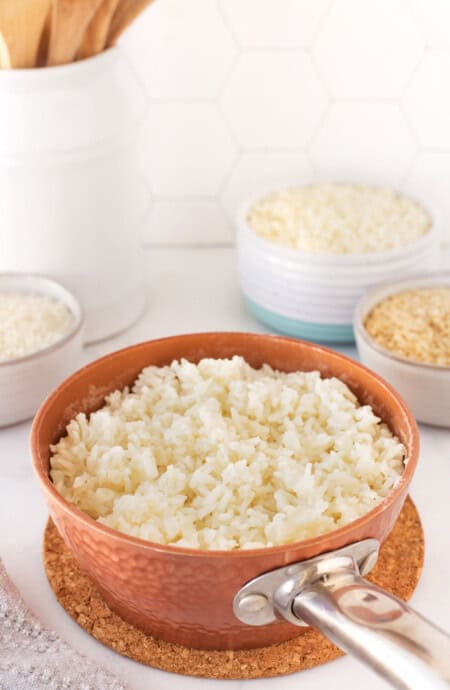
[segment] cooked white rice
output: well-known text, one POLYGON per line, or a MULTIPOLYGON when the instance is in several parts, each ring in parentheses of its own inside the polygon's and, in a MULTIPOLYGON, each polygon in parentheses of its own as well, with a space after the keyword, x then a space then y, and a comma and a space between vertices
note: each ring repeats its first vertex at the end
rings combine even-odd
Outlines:
POLYGON ((348 184, 321 183, 273 192, 257 201, 248 212, 248 224, 255 233, 271 242, 307 252, 339 254, 366 253, 391 250, 416 241, 430 230, 431 220, 427 212, 415 201, 390 189, 348 184))
POLYGON ((390 493, 403 471, 404 447, 367 405, 361 406, 347 386, 337 378, 321 379, 319 372, 280 373, 266 365, 256 371, 240 356, 229 359, 202 359, 197 366, 183 359, 164 367, 150 366, 143 370, 131 390, 112 392, 103 408, 89 415, 80 414, 68 424, 67 435, 51 448, 51 477, 58 491, 77 507, 105 525, 136 537, 164 544, 205 549, 246 549, 287 543, 322 534, 364 515, 390 493))

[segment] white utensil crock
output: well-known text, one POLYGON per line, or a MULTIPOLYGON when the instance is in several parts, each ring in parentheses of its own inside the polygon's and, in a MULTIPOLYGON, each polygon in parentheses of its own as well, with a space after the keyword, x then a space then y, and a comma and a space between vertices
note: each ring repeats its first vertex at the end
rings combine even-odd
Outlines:
POLYGON ((85 312, 85 342, 91 342, 105 338, 127 328, 140 314, 144 306, 144 294, 140 262, 142 225, 146 215, 148 199, 139 170, 137 136, 146 101, 142 87, 132 67, 119 49, 114 48, 95 57, 65 66, 28 70, 0 70, 0 272, 30 272, 44 274, 60 282, 80 300, 85 312))

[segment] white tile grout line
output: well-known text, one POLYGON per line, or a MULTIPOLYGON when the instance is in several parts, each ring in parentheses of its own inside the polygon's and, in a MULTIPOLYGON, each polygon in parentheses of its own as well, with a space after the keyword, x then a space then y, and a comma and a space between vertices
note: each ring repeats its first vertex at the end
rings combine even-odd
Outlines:
POLYGON ((144 251, 150 250, 152 251, 156 250, 169 251, 180 251, 178 250, 186 251, 223 250, 230 250, 235 248, 235 243, 230 241, 231 242, 205 243, 200 242, 186 243, 157 243, 153 242, 151 243, 144 242, 143 245, 144 251))
MULTIPOLYGON (((144 251, 152 251, 156 250, 167 251, 208 251, 212 250, 216 251, 229 250, 234 250, 236 246, 235 242, 202 243, 200 242, 171 244, 171 243, 143 243, 144 251)), ((441 248, 444 252, 450 252, 450 242, 446 241, 442 243, 441 248)))
POLYGON ((304 155, 307 149, 307 146, 303 147, 293 146, 247 146, 240 148, 239 153, 244 154, 295 154, 304 155))
POLYGON ((313 151, 315 142, 316 142, 326 120, 331 110, 334 105, 334 101, 329 97, 325 108, 322 114, 318 119, 314 128, 309 138, 308 143, 306 147, 306 152, 313 169, 316 174, 318 173, 318 167, 317 167, 313 151))
POLYGON ((399 94, 398 98, 399 102, 404 102, 406 95, 408 90, 412 84, 415 78, 419 68, 427 55, 429 54, 430 48, 425 44, 414 66, 405 82, 402 92, 399 94))
POLYGON ((221 207, 224 212, 226 212, 226 209, 222 207, 222 200, 226 189, 233 175, 237 168, 240 159, 243 153, 243 151, 239 149, 233 163, 225 173, 221 183, 219 186, 215 196, 215 200, 217 204, 221 207))
MULTIPOLYGON (((425 44, 418 59, 405 84, 403 90, 398 99, 398 104, 403 118, 408 129, 416 144, 416 155, 410 166, 408 173, 411 169, 414 161, 423 149, 418 132, 416 130, 410 117, 409 110, 406 101, 407 97, 407 93, 412 84, 423 61, 430 51, 429 47, 425 44)), ((410 3, 409 5, 410 11, 414 17, 410 3)))
POLYGON ((186 106, 188 107, 194 105, 215 106, 218 97, 217 93, 215 96, 207 97, 182 97, 184 98, 176 97, 150 97, 150 106, 159 106, 164 105, 181 107, 186 106))
MULTIPOLYGON (((421 150, 417 143, 415 136, 414 139, 416 142, 416 150, 414 155, 410 161, 408 165, 400 177, 398 183, 398 187, 400 190, 404 189, 408 187, 408 180, 409 176, 421 154, 421 150)), ((406 121, 407 128, 410 129, 410 124, 406 121)), ((402 110, 402 117, 404 114, 402 110)))
POLYGON ((319 32, 321 30, 324 20, 329 12, 334 0, 329 0, 321 15, 318 20, 316 28, 309 38, 307 43, 296 45, 283 46, 275 43, 266 45, 243 45, 240 40, 236 32, 232 21, 223 9, 221 0, 218 0, 219 4, 220 12, 225 23, 235 39, 237 45, 241 52, 284 52, 311 51, 313 47, 319 32))
POLYGON ((326 94, 328 103, 333 102, 334 98, 329 84, 327 79, 324 75, 318 62, 316 54, 313 48, 308 51, 310 61, 315 73, 318 80, 324 90, 326 94))
POLYGON ((174 204, 181 203, 179 204, 188 203, 216 203, 218 199, 217 194, 207 195, 171 195, 160 194, 156 195, 153 195, 153 201, 157 202, 174 203, 174 204))
MULTIPOLYGON (((420 140, 420 138, 416 129, 414 126, 409 114, 408 110, 403 99, 398 100, 398 107, 405 124, 408 131, 415 143, 416 149, 416 156, 425 149, 424 148, 420 140)), ((413 163, 411 161, 411 166, 413 163)))
POLYGON ((328 5, 325 9, 318 23, 318 26, 315 33, 314 40, 314 45, 315 45, 321 32, 322 32, 329 17, 331 13, 333 7, 336 3, 336 0, 329 0, 328 5))
POLYGON ((414 25, 420 30, 421 36, 423 40, 425 49, 428 49, 432 47, 429 42, 429 38, 426 31, 422 33, 422 22, 420 17, 413 5, 411 0, 407 0, 406 3, 407 10, 410 17, 413 21, 414 25))
POLYGON ((401 99, 398 97, 389 98, 385 97, 369 97, 365 96, 360 98, 342 97, 335 97, 331 95, 330 98, 333 105, 393 105, 398 105, 401 99))
POLYGON ((219 106, 223 97, 224 92, 228 84, 240 58, 242 52, 241 48, 235 45, 234 48, 234 53, 230 62, 230 64, 223 77, 221 80, 216 96, 216 101, 219 106))
POLYGON ((264 53, 287 54, 294 54, 303 53, 310 54, 312 51, 312 45, 298 46, 293 45, 281 46, 261 46, 248 46, 240 48, 240 55, 246 55, 250 53, 264 53))
POLYGON ((216 0, 216 7, 226 29, 234 41, 239 52, 243 47, 241 43, 238 35, 232 22, 227 14, 223 8, 222 0, 216 0))

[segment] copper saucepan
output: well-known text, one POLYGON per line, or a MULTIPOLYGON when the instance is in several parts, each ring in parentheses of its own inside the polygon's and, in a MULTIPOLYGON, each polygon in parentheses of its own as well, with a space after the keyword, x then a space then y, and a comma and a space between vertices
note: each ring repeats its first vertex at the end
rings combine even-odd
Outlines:
POLYGON ((313 625, 345 650, 357 655, 399 688, 446 688, 450 677, 450 638, 399 600, 362 579, 376 562, 379 544, 388 536, 402 507, 418 459, 419 441, 416 423, 402 399, 386 382, 359 364, 328 349, 308 343, 275 336, 235 333, 210 333, 178 336, 147 342, 110 354, 87 366, 62 383, 43 404, 34 420, 31 437, 32 461, 51 514, 65 542, 84 571, 91 578, 109 606, 125 620, 159 638, 195 648, 214 649, 237 649, 261 647, 281 642, 302 634, 297 626, 313 625), (407 459, 404 474, 389 496, 364 516, 343 527, 323 535, 287 545, 240 551, 206 551, 156 544, 128 536, 101 525, 66 501, 56 490, 49 478, 49 445, 56 442, 64 432, 66 424, 80 411, 91 412, 100 407, 107 393, 132 383, 143 367, 152 364, 162 366, 182 357, 196 363, 203 357, 229 357, 236 354, 243 356, 254 368, 266 363, 282 371, 319 370, 324 377, 335 376, 347 383, 361 402, 370 404, 406 447, 407 459))

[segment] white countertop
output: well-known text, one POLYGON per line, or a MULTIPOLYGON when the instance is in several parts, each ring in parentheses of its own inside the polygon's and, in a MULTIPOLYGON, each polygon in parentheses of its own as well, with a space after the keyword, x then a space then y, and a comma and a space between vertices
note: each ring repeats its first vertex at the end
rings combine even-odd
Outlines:
MULTIPOLYGON (((348 656, 310 671, 274 679, 247 681, 211 681, 178 676, 151 669, 121 657, 99 644, 73 622, 58 605, 47 583, 41 557, 42 536, 47 517, 47 511, 31 469, 28 450, 29 422, 0 431, 0 455, 2 470, 0 510, 0 554, 10 575, 31 607, 43 622, 54 629, 77 649, 106 666, 127 682, 132 690, 189 690, 195 688, 202 690, 237 690, 245 687, 249 690, 290 690, 301 686, 303 690, 328 690, 331 682, 334 690, 360 689, 381 690, 389 686, 348 656)), ((108 352, 139 341, 186 332, 220 330, 263 331, 262 327, 246 312, 240 299, 235 276, 234 255, 231 249, 150 249, 146 251, 148 306, 145 316, 130 330, 114 339, 86 348, 82 364, 108 352)), ((449 524, 450 520, 450 432, 432 427, 421 427, 422 450, 418 469, 412 484, 411 494, 419 510, 425 530, 426 550, 424 571, 412 601, 413 606, 443 628, 450 631, 450 597, 447 589, 450 578, 449 524)), ((354 347, 338 348, 351 356, 355 356, 354 347)))

